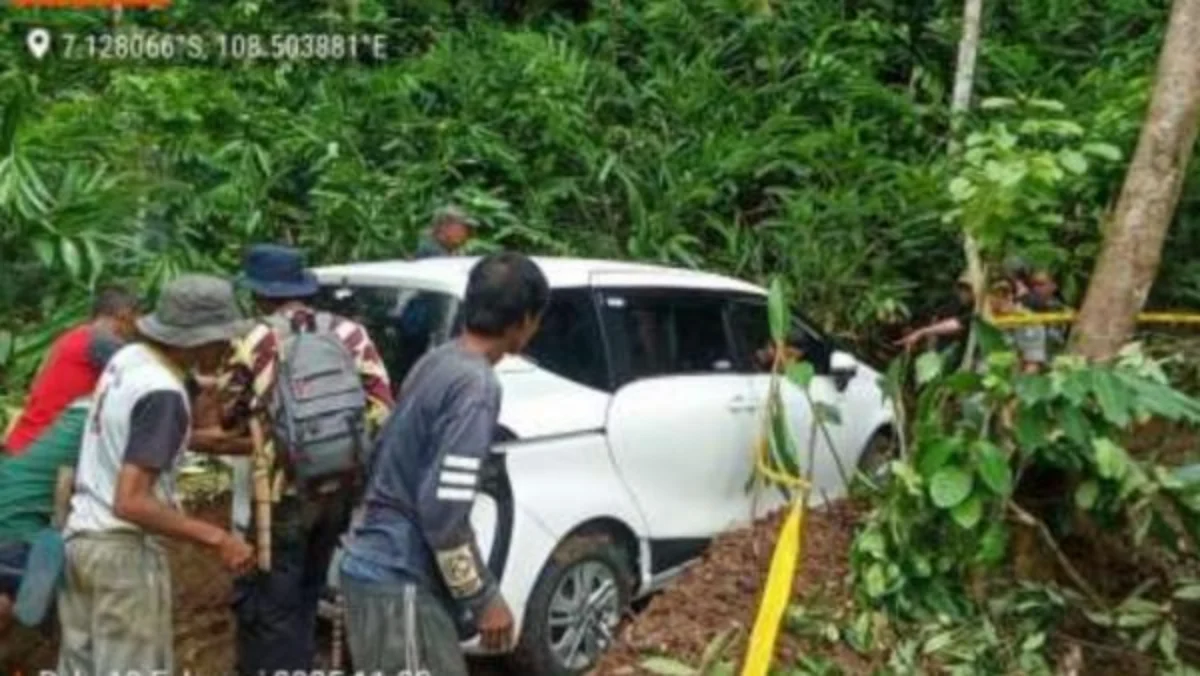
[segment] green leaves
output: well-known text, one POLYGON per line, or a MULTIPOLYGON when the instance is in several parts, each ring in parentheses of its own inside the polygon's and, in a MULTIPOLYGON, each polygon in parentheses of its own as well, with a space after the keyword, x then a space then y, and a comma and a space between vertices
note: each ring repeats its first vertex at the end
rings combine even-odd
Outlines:
POLYGON ((1098 473, 1103 478, 1113 480, 1119 480, 1124 477, 1128 469, 1128 459, 1124 450, 1109 438, 1098 438, 1093 441, 1094 459, 1098 473))
POLYGON ((790 321, 785 290, 781 279, 777 277, 772 279, 768 291, 768 313, 772 340, 778 345, 786 342, 790 321))
POLYGON ((1099 484, 1095 481, 1089 479, 1081 483, 1076 489, 1074 497, 1075 503, 1080 509, 1089 510, 1095 505, 1099 494, 1099 484))
POLYGON ((958 505, 964 501, 970 493, 973 486, 973 480, 971 474, 958 467, 951 466, 942 468, 935 473, 930 483, 930 496, 937 507, 944 509, 949 509, 958 505))
POLYGON ((915 366, 916 372, 916 377, 918 384, 924 385, 932 381, 940 376, 942 372, 944 359, 940 353, 933 351, 926 351, 917 358, 915 366))
POLYGON ((789 363, 786 369, 786 375, 788 379, 802 389, 807 389, 811 382, 815 374, 814 367, 810 362, 804 361, 789 363))
POLYGON ((1012 490, 1013 473, 1007 458, 1003 452, 993 444, 985 440, 981 440, 975 443, 974 449, 978 464, 978 473, 984 484, 996 494, 1000 496, 1007 496, 1012 490))
POLYGON ((951 511, 951 515, 955 522, 964 529, 972 529, 978 524, 982 516, 983 510, 983 504, 978 495, 972 495, 967 499, 955 506, 951 511))

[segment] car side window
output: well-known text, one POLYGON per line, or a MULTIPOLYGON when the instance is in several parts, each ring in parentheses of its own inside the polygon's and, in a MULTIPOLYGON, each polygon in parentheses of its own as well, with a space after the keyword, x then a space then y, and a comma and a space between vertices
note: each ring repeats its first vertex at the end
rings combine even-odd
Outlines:
MULTIPOLYGON (((732 300, 730 310, 730 323, 737 349, 737 364, 740 371, 759 373, 769 371, 772 363, 770 351, 771 339, 766 299, 747 298, 732 300)), ((793 317, 787 340, 788 344, 799 351, 803 358, 810 361, 818 373, 828 372, 831 349, 827 341, 807 324, 800 316, 793 317)))
POLYGON ((541 367, 569 380, 604 391, 611 391, 611 381, 598 317, 590 289, 584 288, 553 289, 539 329, 523 354, 541 367))
POLYGON ((767 308, 765 303, 739 300, 731 302, 730 313, 730 324, 736 347, 736 365, 741 372, 769 372, 771 364, 767 353, 771 340, 767 308))
POLYGON ((724 305, 720 299, 712 296, 665 293, 612 292, 606 295, 604 305, 606 324, 613 333, 611 342, 621 353, 619 380, 625 382, 658 376, 728 372, 732 370, 733 352, 725 326, 724 305))

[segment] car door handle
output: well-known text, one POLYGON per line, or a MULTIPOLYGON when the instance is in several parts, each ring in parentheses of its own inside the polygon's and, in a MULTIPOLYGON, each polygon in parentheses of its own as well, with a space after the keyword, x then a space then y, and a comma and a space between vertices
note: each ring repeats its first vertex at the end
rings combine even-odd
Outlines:
POLYGON ((762 406, 759 400, 750 399, 743 396, 736 396, 728 403, 728 409, 732 412, 749 412, 756 411, 762 406))

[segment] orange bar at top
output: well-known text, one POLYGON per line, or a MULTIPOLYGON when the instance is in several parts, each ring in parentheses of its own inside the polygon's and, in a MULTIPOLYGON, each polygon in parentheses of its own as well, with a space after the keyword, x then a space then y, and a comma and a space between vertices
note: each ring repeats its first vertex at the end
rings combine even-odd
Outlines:
POLYGON ((11 6, 17 8, 42 9, 107 9, 167 9, 171 4, 171 0, 10 0, 11 6))

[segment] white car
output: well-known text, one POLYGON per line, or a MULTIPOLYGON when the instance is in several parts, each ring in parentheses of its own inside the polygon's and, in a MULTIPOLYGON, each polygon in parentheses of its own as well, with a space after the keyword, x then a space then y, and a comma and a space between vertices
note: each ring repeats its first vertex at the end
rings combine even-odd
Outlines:
MULTIPOLYGON (((580 674, 594 665, 631 600, 655 592, 702 552, 712 538, 782 503, 777 490, 747 491, 769 380, 754 354, 769 343, 766 292, 758 286, 716 274, 625 262, 560 258, 534 258, 549 280, 552 296, 539 333, 522 357, 507 357, 495 367, 504 392, 497 441, 471 517, 479 543, 515 617, 519 641, 514 653, 522 674, 580 674)), ((323 288, 321 306, 361 320, 377 343, 397 387, 421 352, 449 337, 474 258, 449 257, 410 261, 355 264, 317 269, 323 288)), ((797 315, 793 328, 796 341, 816 367, 811 396, 840 410, 842 423, 830 428, 832 445, 846 471, 853 472, 868 448, 889 435, 893 416, 879 389, 877 373, 846 352, 836 351, 824 335, 797 315)), ((824 436, 820 436, 814 480, 823 498, 843 495, 846 488, 824 436)), ((796 440, 807 444, 814 418, 803 392, 789 383, 783 392, 796 440)), ((336 557, 330 583, 336 586, 336 557)))

